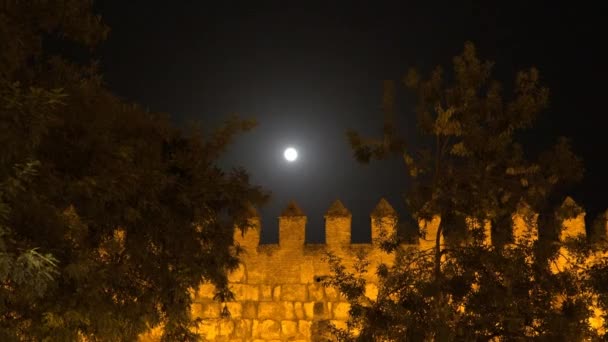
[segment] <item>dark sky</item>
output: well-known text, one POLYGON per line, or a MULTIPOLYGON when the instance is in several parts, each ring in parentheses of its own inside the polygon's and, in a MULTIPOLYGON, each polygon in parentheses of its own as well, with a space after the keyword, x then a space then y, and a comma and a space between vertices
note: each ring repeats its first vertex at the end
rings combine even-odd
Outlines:
MULTIPOLYGON (((369 213, 381 197, 385 197, 402 213, 400 195, 407 187, 404 167, 398 159, 363 166, 354 162, 344 134, 347 128, 370 134, 380 133, 382 116, 379 108, 383 80, 401 78, 410 66, 426 70, 439 63, 449 68, 452 56, 460 53, 466 40, 476 43, 480 57, 496 61, 496 78, 510 81, 516 70, 533 66, 539 67, 544 83, 551 89, 551 107, 543 115, 530 141, 535 149, 547 146, 560 135, 571 137, 577 153, 584 158, 587 171, 583 183, 572 191, 573 198, 593 213, 608 208, 605 158, 607 149, 605 116, 606 76, 604 45, 607 40, 601 10, 571 2, 561 5, 554 1, 516 4, 510 1, 498 6, 486 1, 412 2, 350 1, 314 6, 304 2, 226 1, 214 5, 207 1, 130 1, 98 1, 98 11, 112 30, 108 40, 99 51, 106 83, 120 96, 140 103, 152 110, 169 113, 177 124, 186 125, 191 119, 215 126, 231 114, 257 119, 261 125, 252 132, 238 138, 221 163, 226 166, 239 165, 250 171, 253 181, 273 192, 272 202, 262 210, 265 241, 276 241, 277 217, 289 199, 294 199, 308 216, 307 239, 312 242, 323 241, 323 213, 337 197, 353 212, 354 240, 366 240, 369 236, 369 213), (288 144, 299 148, 300 158, 295 164, 287 165, 282 158, 282 151, 288 144)), ((405 104, 399 119, 405 134, 411 137, 415 125, 411 106, 405 104)))

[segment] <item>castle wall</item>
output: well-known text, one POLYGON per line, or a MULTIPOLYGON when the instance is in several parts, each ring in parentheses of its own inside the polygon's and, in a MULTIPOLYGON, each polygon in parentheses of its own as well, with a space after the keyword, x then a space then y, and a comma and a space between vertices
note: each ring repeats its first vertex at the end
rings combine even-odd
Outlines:
MULTIPOLYGON (((291 203, 279 218, 279 243, 274 245, 259 245, 260 223, 258 218, 253 218, 249 223, 255 228, 246 230, 244 235, 237 229, 234 240, 245 249, 241 267, 229 276, 230 286, 235 295, 235 301, 224 304, 230 313, 230 318, 221 318, 224 305, 213 300, 214 288, 209 284, 202 284, 195 295, 192 310, 193 317, 204 319, 198 330, 210 341, 312 341, 320 337, 320 331, 328 324, 344 327, 348 318, 350 306, 335 288, 321 286, 323 279, 331 274, 325 256, 328 251, 343 259, 346 265, 352 265, 358 253, 363 253, 367 260, 373 260, 371 267, 376 267, 380 262, 391 263, 392 257, 382 252, 372 244, 351 244, 351 214, 338 200, 328 211, 326 217, 326 244, 304 244, 306 218, 295 204, 291 203)), ((395 231, 396 218, 389 204, 383 201, 381 207, 383 211, 379 220, 372 220, 372 235, 391 234, 395 231)), ((377 294, 376 277, 371 271, 368 275, 367 295, 373 300, 377 294)))
MULTIPOLYGON (((369 271, 365 276, 367 281, 366 296, 373 300, 378 294, 377 278, 374 271, 381 262, 392 266, 395 255, 384 253, 376 243, 351 244, 351 213, 337 200, 326 213, 326 244, 305 244, 306 217, 295 203, 290 203, 279 218, 279 244, 259 245, 261 227, 259 217, 252 217, 249 222, 252 228, 246 230, 244 234, 238 228, 235 232, 235 242, 245 249, 241 267, 229 275, 230 287, 235 296, 234 301, 222 304, 213 300, 214 286, 203 283, 193 295, 192 316, 202 320, 197 332, 205 336, 207 341, 313 341, 322 339, 321 332, 328 323, 344 328, 348 318, 350 306, 336 289, 322 286, 323 279, 331 273, 325 257, 328 250, 340 258, 350 271, 357 255, 362 254, 369 263, 369 271), (229 317, 221 316, 224 309, 230 313, 229 317)), ((395 233, 397 219, 395 211, 385 200, 381 200, 372 213, 370 223, 372 242, 395 233)), ((528 214, 524 211, 514 215, 513 220, 514 243, 537 238, 535 225, 524 219, 528 214)), ((426 233, 426 237, 422 237, 416 247, 422 250, 435 248, 435 238, 441 218, 437 217, 429 222, 420 222, 420 226, 426 233)), ((585 233, 583 216, 563 222, 562 239, 585 233)), ((490 225, 484 223, 485 243, 490 245, 490 225)), ((568 259, 559 259, 555 262, 561 267, 568 267, 568 259)), ((155 340, 153 333, 142 340, 155 340)))

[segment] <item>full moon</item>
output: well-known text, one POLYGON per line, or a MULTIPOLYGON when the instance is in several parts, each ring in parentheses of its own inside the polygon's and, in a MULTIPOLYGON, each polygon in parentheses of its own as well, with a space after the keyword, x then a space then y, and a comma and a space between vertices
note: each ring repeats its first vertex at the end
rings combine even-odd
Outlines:
POLYGON ((296 160, 298 156, 298 153, 296 149, 292 147, 288 147, 284 152, 284 157, 288 162, 292 162, 296 160))

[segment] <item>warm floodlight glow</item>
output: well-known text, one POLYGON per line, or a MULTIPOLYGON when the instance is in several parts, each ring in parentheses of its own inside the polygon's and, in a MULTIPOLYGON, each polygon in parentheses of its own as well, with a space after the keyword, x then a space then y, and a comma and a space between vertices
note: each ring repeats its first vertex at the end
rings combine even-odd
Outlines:
POLYGON ((296 149, 292 147, 288 147, 290 148, 285 149, 284 153, 284 157, 288 162, 292 162, 296 160, 298 156, 298 153, 296 149))

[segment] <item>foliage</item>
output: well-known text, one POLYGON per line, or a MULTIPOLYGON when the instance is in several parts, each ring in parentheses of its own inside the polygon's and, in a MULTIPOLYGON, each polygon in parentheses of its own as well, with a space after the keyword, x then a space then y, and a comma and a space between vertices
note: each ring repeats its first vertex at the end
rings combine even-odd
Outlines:
POLYGON ((236 134, 251 129, 255 123, 234 118, 215 130, 193 129, 187 132, 177 129, 166 116, 146 111, 115 96, 105 88, 93 62, 74 62, 53 51, 53 47, 74 44, 89 52, 106 37, 108 30, 93 12, 91 1, 74 0, 24 1, 0 1, 0 40, 5 44, 0 51, 0 229, 0 341, 76 340, 81 339, 111 341, 132 340, 152 326, 163 324, 166 340, 193 340, 197 338, 189 328, 194 325, 189 316, 192 289, 204 280, 217 284, 219 300, 228 298, 226 271, 237 267, 239 248, 233 245, 234 225, 243 223, 249 206, 263 204, 268 194, 250 183, 247 173, 241 169, 226 171, 217 167, 217 160, 236 134))
POLYGON ((53 281, 57 273, 57 260, 50 254, 40 254, 36 248, 25 250, 16 250, 10 247, 15 243, 10 227, 5 225, 10 215, 10 202, 18 192, 22 191, 31 177, 35 176, 36 163, 31 162, 25 165, 17 165, 14 169, 15 175, 5 180, 0 188, 0 283, 4 285, 0 290, 0 308, 5 309, 4 304, 18 291, 20 296, 27 298, 33 298, 43 296, 47 288, 53 281))
MULTIPOLYGON (((560 138, 554 147, 531 161, 525 154, 518 133, 532 127, 537 117, 547 106, 549 91, 541 85, 538 71, 534 68, 517 73, 512 94, 505 95, 501 83, 491 78, 493 63, 479 60, 473 44, 466 43, 462 54, 453 58, 453 74, 445 76, 442 68, 437 66, 426 80, 414 69, 404 77, 403 83, 415 96, 418 128, 423 138, 422 146, 409 146, 397 132, 395 116, 395 85, 391 82, 385 83, 383 136, 379 139, 365 138, 350 130, 347 135, 357 159, 363 163, 397 154, 403 159, 412 183, 404 198, 411 217, 402 218, 402 224, 418 228, 418 221, 441 217, 436 236, 426 237, 436 242, 431 250, 403 248, 397 235, 380 245, 396 252, 397 258, 394 266, 383 265, 378 270, 380 292, 377 300, 366 303, 357 290, 366 284, 361 275, 345 273, 339 260, 329 259, 335 274, 327 284, 339 287, 352 304, 350 329, 337 335, 341 340, 442 341, 469 340, 574 340, 598 338, 597 332, 589 328, 590 305, 602 280, 598 273, 581 267, 554 272, 550 266, 563 250, 558 243, 562 220, 574 217, 579 213, 572 208, 560 207, 567 187, 582 178, 582 162, 571 150, 568 139, 560 138), (531 212, 538 213, 539 239, 514 240, 512 234, 513 214, 521 211, 524 203, 531 212), (471 222, 491 223, 492 247, 483 243, 484 233, 480 225, 471 222), (440 243, 442 235, 446 240, 445 244, 440 243)), ((426 231, 416 232, 423 237, 426 231)))

